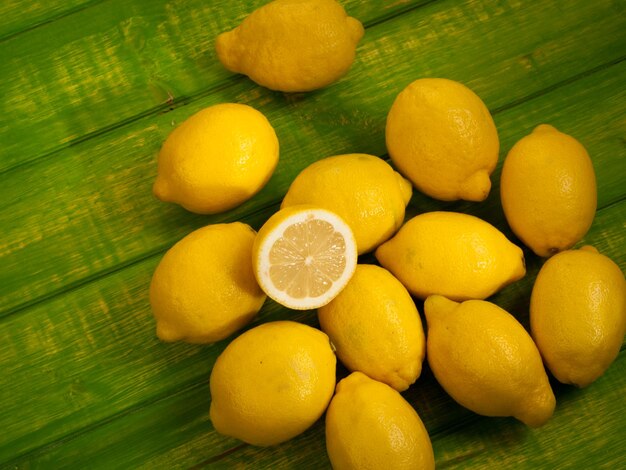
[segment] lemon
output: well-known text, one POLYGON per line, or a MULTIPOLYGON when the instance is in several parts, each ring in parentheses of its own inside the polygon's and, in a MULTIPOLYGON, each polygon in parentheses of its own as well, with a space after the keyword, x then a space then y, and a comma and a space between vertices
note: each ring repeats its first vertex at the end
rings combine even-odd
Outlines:
POLYGON ((406 390, 420 375, 425 352, 425 340, 421 320, 417 309, 409 294, 402 284, 386 270, 378 266, 359 264, 346 287, 329 303, 318 310, 318 317, 322 330, 328 334, 336 350, 337 356, 349 370, 363 372, 373 379, 383 382, 400 391, 406 390))
POLYGON ((331 84, 347 73, 355 58, 356 45, 364 34, 363 26, 357 19, 348 16, 342 6, 334 0, 275 0, 254 11, 236 28, 217 37, 216 48, 219 60, 230 71, 244 74, 258 84, 271 89, 289 92, 298 92, 314 90, 331 84))
POLYGON ((433 449, 426 429, 417 413, 411 406, 397 391, 385 384, 374 380, 359 372, 355 372, 338 383, 335 395, 328 408, 326 416, 326 448, 334 470, 354 469, 375 470, 388 468, 396 470, 407 469, 429 470, 435 468, 433 449))
POLYGON ((353 275, 357 261, 356 243, 349 226, 335 213, 309 205, 299 205, 280 210, 269 218, 259 231, 252 249, 253 270, 259 284, 269 297, 286 307, 299 310, 316 309, 330 302, 345 286, 353 275))
POLYGON ((193 343, 209 343, 223 339, 248 323, 260 309, 266 297, 256 282, 252 270, 251 255, 255 234, 254 230, 246 224, 236 223, 211 225, 192 232, 167 251, 155 270, 150 287, 150 301, 157 324, 157 336, 164 341, 182 340, 193 343))
POLYGON ((409 178, 420 191, 434 198, 446 201, 458 200, 481 201, 487 197, 491 189, 490 175, 498 162, 499 144, 497 130, 487 107, 474 92, 462 84, 452 80, 437 78, 427 78, 414 81, 397 96, 388 114, 386 125, 386 142, 389 155, 399 171, 409 178))
POLYGON ((411 197, 412 191, 411 184, 395 171, 383 160, 375 156, 364 154, 347 154, 325 158, 308 166, 295 178, 283 200, 281 208, 299 204, 311 204, 331 210, 343 218, 351 227, 357 242, 359 254, 371 251, 394 234, 404 221, 405 208, 411 197))
POLYGON ((550 386, 539 352, 532 339, 521 324, 510 314, 496 305, 483 300, 470 300, 459 304, 442 296, 431 296, 426 299, 424 307, 428 327, 427 356, 429 364, 437 380, 451 397, 463 406, 479 414, 487 416, 512 416, 532 427, 540 427, 552 416, 555 406, 555 398, 550 386))
POLYGON ((216 430, 220 433, 237 438, 253 445, 266 446, 277 444, 292 438, 304 431, 320 418, 330 402, 335 384, 336 360, 327 336, 323 332, 303 324, 289 321, 278 321, 263 324, 247 331, 231 342, 217 359, 210 377, 211 404, 210 409, 210 418, 216 430))
POLYGON ((224 103, 209 107, 193 115, 172 131, 161 148, 158 160, 158 175, 153 188, 154 195, 163 201, 174 202, 193 212, 205 214, 216 213, 230 209, 246 201, 259 191, 268 181, 277 165, 279 153, 279 143, 273 128, 263 114, 251 107, 243 104, 224 103))
POLYGON ((601 376, 618 355, 626 332, 626 282, 620 268, 609 258, 599 253, 593 247, 587 246, 577 250, 568 250, 558 254, 546 261, 539 272, 532 291, 530 306, 531 331, 548 368, 559 381, 585 387, 601 376))
POLYGON ((439 294, 455 300, 483 299, 491 295, 506 285, 523 277, 525 273, 524 259, 522 250, 511 242, 495 227, 477 217, 453 212, 429 212, 417 216, 408 221, 393 238, 383 244, 376 250, 375 255, 381 265, 393 273, 407 288, 414 295, 423 299, 432 294, 439 294))
POLYGON ((543 124, 537 127, 533 132, 516 143, 508 153, 503 166, 501 178, 501 200, 505 215, 512 230, 519 238, 539 256, 546 257, 571 247, 586 234, 594 219, 597 202, 597 193, 595 175, 592 163, 586 150, 576 139, 557 130, 552 126, 543 124))

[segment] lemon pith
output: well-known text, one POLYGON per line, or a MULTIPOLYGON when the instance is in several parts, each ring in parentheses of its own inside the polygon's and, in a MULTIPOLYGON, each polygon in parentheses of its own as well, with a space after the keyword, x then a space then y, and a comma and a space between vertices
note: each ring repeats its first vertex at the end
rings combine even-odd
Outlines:
POLYGON ((288 307, 296 309, 313 309, 325 304, 337 295, 349 280, 355 269, 357 260, 356 243, 349 227, 340 217, 329 211, 311 206, 294 206, 281 210, 272 216, 259 231, 253 247, 253 269, 260 286, 274 300, 288 307))

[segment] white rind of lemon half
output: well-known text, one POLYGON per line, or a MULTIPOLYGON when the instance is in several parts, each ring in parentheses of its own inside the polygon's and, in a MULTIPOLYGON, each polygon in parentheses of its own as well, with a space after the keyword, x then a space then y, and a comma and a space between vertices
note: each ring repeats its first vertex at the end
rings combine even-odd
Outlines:
POLYGON ((281 210, 271 216, 259 231, 254 243, 252 252, 254 273, 259 284, 269 297, 282 305, 292 309, 301 310, 315 309, 327 304, 340 293, 354 273, 358 258, 356 242, 353 234, 346 222, 333 212, 313 206, 305 205, 296 205, 281 210))

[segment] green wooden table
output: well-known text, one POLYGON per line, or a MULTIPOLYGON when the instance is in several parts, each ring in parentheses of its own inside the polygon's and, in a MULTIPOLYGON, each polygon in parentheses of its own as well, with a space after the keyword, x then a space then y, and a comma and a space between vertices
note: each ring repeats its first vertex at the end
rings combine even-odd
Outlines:
MULTIPOLYGON (((210 223, 242 220, 257 228, 275 211, 294 176, 312 161, 334 154, 364 152, 385 157, 384 128, 386 114, 396 94, 416 78, 438 76, 462 81, 479 94, 493 113, 501 140, 500 164, 513 143, 544 121, 581 140, 592 157, 598 180, 598 210, 592 228, 582 243, 592 243, 626 269, 626 61, 626 2, 622 0, 399 0, 342 0, 347 11, 367 27, 351 72, 334 86, 313 93, 287 95, 260 88, 243 76, 230 74, 218 63, 212 44, 217 34, 236 25, 264 0, 2 0, 0 10, 0 468, 328 468, 322 421, 288 444, 260 449, 217 435, 210 424, 208 379, 213 362, 229 341, 205 346, 160 343, 156 338, 147 295, 151 274, 165 250, 194 229, 210 223), (245 102, 267 114, 281 142, 280 163, 269 184, 254 198, 235 210, 217 216, 200 216, 156 200, 151 194, 158 148, 171 130, 192 113, 218 102, 245 102)), ((626 353, 624 349, 606 374, 584 391, 552 382, 558 402, 555 415, 546 426, 532 431, 515 420, 480 417, 456 405, 437 384, 429 370, 404 395, 420 413, 430 434, 439 468, 626 468, 626 353)), ((415 193, 407 216, 434 209, 457 210, 477 214, 510 235, 499 202, 499 166, 490 198, 482 203, 441 203, 415 193)), ((527 325, 530 289, 542 261, 526 251, 528 275, 492 298, 527 325)), ((294 319, 316 325, 315 312, 293 313, 268 301, 254 324, 275 319, 294 319)))

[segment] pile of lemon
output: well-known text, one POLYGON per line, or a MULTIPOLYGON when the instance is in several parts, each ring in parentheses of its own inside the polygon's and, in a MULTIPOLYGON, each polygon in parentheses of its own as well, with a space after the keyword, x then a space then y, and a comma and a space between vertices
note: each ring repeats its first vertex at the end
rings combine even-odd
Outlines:
MULTIPOLYGON (((210 417, 216 431, 258 446, 279 444, 305 431, 326 412, 326 448, 334 468, 433 468, 435 460, 428 434, 416 411, 399 395, 419 378, 425 355, 438 382, 459 404, 485 416, 512 416, 533 427, 542 426, 554 412, 555 402, 544 364, 559 381, 584 387, 599 377, 617 356, 626 330, 626 280, 617 265, 591 247, 571 249, 588 231, 596 211, 596 183, 592 163, 584 147, 576 139, 544 124, 510 148, 501 173, 501 202, 509 225, 518 238, 539 256, 548 257, 534 284, 530 304, 531 336, 511 314, 484 299, 526 275, 523 251, 491 224, 467 214, 440 211, 420 214, 404 222, 413 187, 435 199, 481 201, 488 196, 499 153, 498 131, 488 110, 476 93, 456 81, 433 78, 416 80, 398 95, 387 116, 386 143, 394 168, 380 157, 364 154, 334 155, 311 164, 294 179, 278 210, 257 232, 240 222, 210 225, 190 233, 167 252, 154 273, 149 297, 161 340, 208 343, 227 338, 253 319, 268 297, 290 309, 317 310, 321 330, 293 321, 266 322, 236 337, 216 360, 210 379, 210 417), (335 385, 337 357, 352 373, 335 385), (358 256, 372 251, 380 265, 358 264, 358 256), (427 335, 412 297, 424 300, 427 335)), ((267 183, 279 161, 279 143, 271 124, 259 111, 242 104, 215 104, 191 117, 171 133, 160 151, 154 195, 198 213, 214 213, 231 209, 252 197, 267 183)), ((364 27, 333 0, 276 0, 252 13, 239 27, 218 37, 216 45, 220 60, 230 70, 244 73, 261 85, 281 91, 307 91, 331 84, 349 70, 364 27)))

